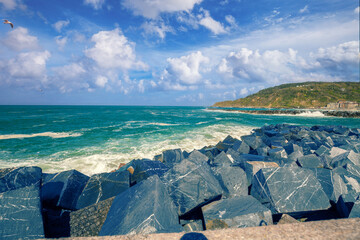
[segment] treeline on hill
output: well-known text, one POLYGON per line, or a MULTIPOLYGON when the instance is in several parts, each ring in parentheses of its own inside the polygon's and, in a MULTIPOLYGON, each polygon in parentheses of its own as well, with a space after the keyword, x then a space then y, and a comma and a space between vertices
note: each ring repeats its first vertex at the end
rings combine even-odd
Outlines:
POLYGON ((218 102, 213 105, 213 107, 250 107, 273 108, 319 108, 324 107, 329 103, 336 102, 341 100, 357 102, 360 102, 360 82, 305 82, 303 83, 297 83, 285 84, 265 89, 249 96, 232 101, 228 101, 218 102))

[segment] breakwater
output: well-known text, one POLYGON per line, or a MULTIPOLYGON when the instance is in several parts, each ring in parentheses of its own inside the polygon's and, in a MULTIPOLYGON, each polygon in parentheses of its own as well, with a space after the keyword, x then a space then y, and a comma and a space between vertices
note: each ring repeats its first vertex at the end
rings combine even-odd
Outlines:
POLYGON ((325 116, 336 117, 356 118, 360 118, 360 111, 347 111, 329 110, 315 109, 317 110, 309 109, 260 109, 262 110, 256 109, 241 109, 219 108, 210 108, 208 109, 215 110, 244 113, 253 114, 275 115, 277 114, 280 115, 304 115, 304 117, 307 113, 308 115, 315 114, 321 114, 325 116))
POLYGON ((25 167, 0 169, 0 235, 1 239, 85 236, 98 236, 196 231, 263 226, 293 222, 360 217, 360 129, 337 126, 320 126, 306 127, 280 124, 254 129, 252 134, 237 139, 229 136, 214 146, 208 146, 189 152, 178 149, 167 150, 151 159, 134 159, 115 171, 87 176, 75 170, 66 171, 52 174, 43 173, 40 167, 25 167))

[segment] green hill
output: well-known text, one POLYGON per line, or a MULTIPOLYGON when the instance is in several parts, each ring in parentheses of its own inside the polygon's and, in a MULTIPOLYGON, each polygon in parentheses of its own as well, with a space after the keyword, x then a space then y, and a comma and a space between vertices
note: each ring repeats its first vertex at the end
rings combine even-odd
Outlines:
POLYGON ((250 107, 273 108, 319 108, 324 107, 329 103, 341 100, 360 102, 360 82, 305 82, 303 83, 299 83, 285 84, 261 90, 257 93, 232 101, 217 102, 212 107, 250 107))

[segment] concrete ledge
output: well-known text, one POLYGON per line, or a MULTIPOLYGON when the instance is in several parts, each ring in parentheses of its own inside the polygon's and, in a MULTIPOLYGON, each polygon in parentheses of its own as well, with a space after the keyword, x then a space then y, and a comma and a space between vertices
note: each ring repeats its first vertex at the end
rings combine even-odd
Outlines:
MULTIPOLYGON (((200 232, 203 234, 210 240, 215 240, 254 239, 302 239, 300 240, 309 239, 360 239, 360 218, 353 218, 351 219, 344 219, 321 221, 316 221, 300 223, 275 225, 260 227, 238 228, 208 231, 200 232)), ((120 240, 179 240, 185 233, 171 233, 169 234, 158 234, 136 235, 131 235, 99 237, 62 238, 64 239, 85 240, 111 240, 115 239, 120 240)))

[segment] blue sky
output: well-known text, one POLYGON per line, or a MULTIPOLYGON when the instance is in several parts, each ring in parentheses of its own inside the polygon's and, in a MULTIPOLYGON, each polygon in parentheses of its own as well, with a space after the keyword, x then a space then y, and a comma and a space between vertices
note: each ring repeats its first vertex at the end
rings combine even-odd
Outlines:
POLYGON ((196 105, 207 106, 219 101, 236 99, 256 92, 264 88, 285 83, 312 81, 359 81, 359 2, 354 0, 271 0, 83 0, 0 0, 0 18, 10 20, 14 25, 13 29, 7 24, 0 24, 0 104, 90 104, 121 105, 196 105))

